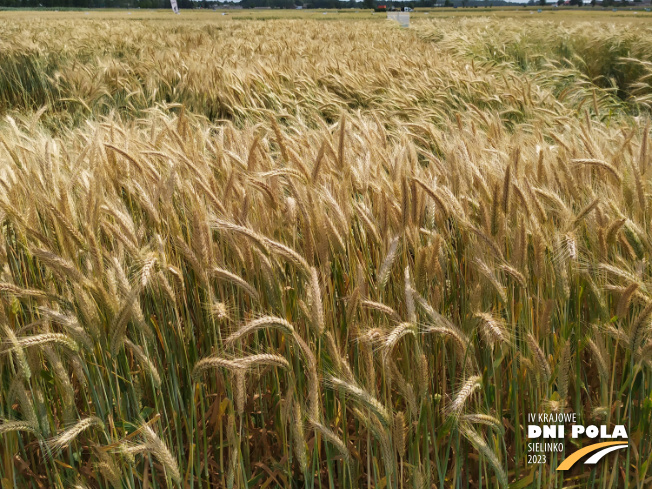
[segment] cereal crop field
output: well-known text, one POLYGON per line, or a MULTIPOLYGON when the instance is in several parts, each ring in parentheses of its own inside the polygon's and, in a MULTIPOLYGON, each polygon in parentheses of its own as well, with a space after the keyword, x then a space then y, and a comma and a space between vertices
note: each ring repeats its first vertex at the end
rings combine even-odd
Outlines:
POLYGON ((652 150, 652 12, 585 8, 579 11, 515 7, 500 9, 441 9, 413 12, 409 29, 368 11, 182 11, 0 12, 0 488, 366 488, 389 489, 547 488, 642 489, 652 487, 652 150), (574 415, 576 425, 626 429, 625 447, 594 463, 556 470, 575 451, 605 438, 571 437, 570 424, 563 439, 528 439, 533 413, 574 415), (562 448, 533 455, 532 441, 558 443, 562 448))

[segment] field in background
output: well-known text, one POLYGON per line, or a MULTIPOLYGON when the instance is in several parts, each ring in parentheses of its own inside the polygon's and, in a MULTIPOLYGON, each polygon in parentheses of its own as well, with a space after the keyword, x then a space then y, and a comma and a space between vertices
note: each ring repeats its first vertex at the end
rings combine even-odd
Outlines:
MULTIPOLYGON (((60 10, 29 10, 7 9, 0 11, 0 20, 10 20, 25 21, 30 19, 49 20, 123 20, 171 21, 180 23, 193 22, 227 22, 235 19, 240 20, 309 19, 322 21, 348 20, 383 21, 387 18, 385 13, 362 9, 343 9, 339 10, 327 9, 291 10, 269 9, 247 9, 185 10, 181 16, 177 16, 170 10, 153 10, 149 9, 115 10, 107 9, 82 11, 60 10)), ((616 23, 625 22, 632 26, 649 23, 652 18, 652 13, 644 11, 648 5, 632 4, 631 8, 616 7, 616 12, 612 8, 604 9, 600 7, 563 8, 533 6, 458 8, 417 9, 410 14, 413 21, 433 19, 475 17, 506 18, 528 20, 547 20, 568 23, 580 21, 598 21, 608 23, 616 23)))
POLYGON ((415 14, 409 30, 384 21, 385 14, 260 11, 198 12, 1 12, 0 17, 0 481, 1 487, 214 487, 537 488, 645 488, 652 482, 652 337, 650 111, 652 99, 652 14, 513 10, 441 10, 415 14), (582 424, 626 425, 631 444, 596 466, 556 472, 560 460, 580 446, 568 440, 565 452, 541 465, 528 465, 524 427, 529 412, 576 412, 582 424))

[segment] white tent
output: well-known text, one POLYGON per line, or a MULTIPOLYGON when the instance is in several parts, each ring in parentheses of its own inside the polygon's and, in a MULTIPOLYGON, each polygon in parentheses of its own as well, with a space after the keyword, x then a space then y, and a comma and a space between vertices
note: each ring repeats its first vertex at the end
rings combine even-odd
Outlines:
POLYGON ((409 12, 387 12, 387 19, 397 21, 403 27, 409 27, 410 20, 410 16, 409 12))

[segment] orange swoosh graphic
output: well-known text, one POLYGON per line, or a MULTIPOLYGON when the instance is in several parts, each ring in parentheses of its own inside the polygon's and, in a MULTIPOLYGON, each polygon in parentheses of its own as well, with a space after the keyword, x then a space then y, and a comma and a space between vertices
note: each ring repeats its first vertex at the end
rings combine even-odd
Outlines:
POLYGON ((579 459, 588 454, 605 447, 617 445, 625 445, 628 443, 625 441, 619 441, 615 442, 604 442, 590 445, 579 450, 575 452, 570 456, 568 457, 558 466, 557 471, 562 471, 570 469, 579 459))

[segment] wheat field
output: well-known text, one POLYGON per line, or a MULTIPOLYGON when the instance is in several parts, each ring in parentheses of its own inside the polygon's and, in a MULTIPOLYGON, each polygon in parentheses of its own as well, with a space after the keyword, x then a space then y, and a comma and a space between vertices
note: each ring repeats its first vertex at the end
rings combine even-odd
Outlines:
POLYGON ((652 14, 528 14, 446 15, 415 13, 409 30, 367 13, 317 13, 147 13, 0 13, 0 483, 2 488, 417 488, 649 488, 652 483, 652 264, 652 151, 651 144, 652 14), (575 412, 584 424, 626 425, 630 444, 606 463, 559 473, 555 467, 578 443, 537 466, 527 463, 527 414, 575 412))

